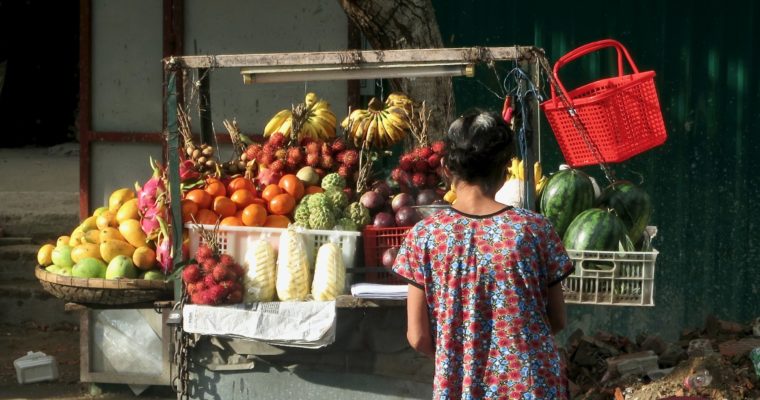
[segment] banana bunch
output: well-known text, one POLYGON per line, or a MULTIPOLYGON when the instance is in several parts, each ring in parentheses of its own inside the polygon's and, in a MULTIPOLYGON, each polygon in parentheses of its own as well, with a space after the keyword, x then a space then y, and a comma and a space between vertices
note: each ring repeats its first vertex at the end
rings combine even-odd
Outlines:
MULTIPOLYGON (((308 93, 305 97, 304 105, 306 114, 305 120, 297 133, 298 140, 308 137, 315 140, 328 141, 335 137, 337 121, 335 114, 330 110, 329 105, 325 100, 319 99, 315 93, 308 93)), ((291 137, 293 126, 293 111, 285 109, 280 111, 272 117, 266 126, 263 133, 264 137, 268 137, 277 132, 281 133, 287 137, 291 137)))
POLYGON ((377 98, 371 98, 367 109, 356 109, 342 121, 341 125, 345 131, 348 139, 352 139, 355 145, 360 148, 364 142, 368 146, 373 146, 379 149, 389 147, 402 140, 410 129, 409 113, 405 109, 406 105, 411 104, 411 100, 403 94, 394 93, 393 100, 389 97, 384 106, 377 98))
POLYGON ((454 183, 452 183, 449 190, 447 191, 443 197, 443 200, 447 202, 452 205, 454 205, 456 201, 457 197, 454 183))
MULTIPOLYGON (((516 157, 511 158, 511 165, 507 167, 508 175, 508 180, 513 179, 520 181, 525 181, 525 167, 524 162, 516 157)), ((545 186, 548 181, 548 177, 544 176, 540 162, 536 161, 533 167, 533 176, 535 184, 535 193, 539 198, 545 186)))

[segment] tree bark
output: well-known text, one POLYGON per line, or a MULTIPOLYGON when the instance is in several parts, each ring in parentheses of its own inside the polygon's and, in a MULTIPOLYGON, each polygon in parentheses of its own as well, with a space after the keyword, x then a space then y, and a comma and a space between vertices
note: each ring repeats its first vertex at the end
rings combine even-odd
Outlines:
MULTIPOLYGON (((378 50, 420 48, 442 48, 443 42, 431 0, 338 0, 351 22, 357 26, 368 40, 373 49, 378 50)), ((391 90, 402 91, 417 102, 425 101, 428 110, 432 112, 429 124, 428 136, 433 140, 439 139, 452 120, 455 107, 452 82, 450 77, 401 79, 391 80, 391 90)))

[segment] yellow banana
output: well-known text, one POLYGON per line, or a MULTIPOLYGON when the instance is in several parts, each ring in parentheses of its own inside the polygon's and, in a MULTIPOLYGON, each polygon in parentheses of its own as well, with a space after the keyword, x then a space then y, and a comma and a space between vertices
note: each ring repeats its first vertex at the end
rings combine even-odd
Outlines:
POLYGON ((535 190, 536 194, 536 198, 540 199, 541 195, 544 190, 549 179, 545 176, 541 176, 541 178, 537 181, 536 182, 536 188, 535 190))
POLYGON ((388 144, 392 145, 402 140, 404 136, 404 131, 395 124, 393 122, 392 116, 386 112, 382 112, 382 120, 384 128, 388 138, 388 144))
POLYGON ((507 168, 508 170, 508 179, 515 178, 517 178, 518 172, 519 163, 519 159, 517 157, 513 157, 511 160, 511 165, 507 168))
POLYGON ((323 135, 325 139, 329 139, 335 136, 335 125, 330 123, 329 121, 323 118, 316 115, 311 115, 306 123, 312 124, 318 127, 317 131, 321 131, 325 134, 323 135))
POLYGON ((318 100, 318 96, 314 93, 310 92, 306 94, 304 104, 308 107, 310 107, 315 104, 318 100))
POLYGON ((534 181, 537 182, 543 177, 542 168, 542 167, 539 161, 534 162, 534 181))
POLYGON ((292 122, 292 118, 290 117, 285 120, 275 132, 278 132, 288 137, 291 135, 292 122))
POLYGON ((520 160, 518 164, 517 175, 518 180, 523 181, 525 180, 525 175, 524 164, 523 160, 520 160))
POLYGON ((374 145, 373 141, 377 134, 377 115, 373 115, 369 120, 370 120, 369 124, 368 124, 365 136, 365 140, 368 145, 374 145))
POLYGON ((402 140, 409 128, 409 124, 408 120, 402 110, 400 110, 396 107, 392 107, 384 111, 386 115, 388 120, 396 129, 394 129, 394 140, 397 141, 402 140))
POLYGON ((364 139, 366 133, 366 129, 370 122, 370 118, 364 118, 353 123, 356 125, 352 130, 352 135, 354 142, 357 147, 361 146, 361 143, 364 139))
POLYGON ((335 114, 331 111, 328 109, 315 109, 317 110, 313 110, 312 115, 316 116, 329 122, 334 129, 337 125, 337 118, 335 114))
POLYGON ((273 117, 269 120, 264 130, 264 135, 265 137, 269 136, 273 133, 279 131, 279 127, 284 123, 286 119, 290 118, 292 114, 290 110, 281 110, 273 117))

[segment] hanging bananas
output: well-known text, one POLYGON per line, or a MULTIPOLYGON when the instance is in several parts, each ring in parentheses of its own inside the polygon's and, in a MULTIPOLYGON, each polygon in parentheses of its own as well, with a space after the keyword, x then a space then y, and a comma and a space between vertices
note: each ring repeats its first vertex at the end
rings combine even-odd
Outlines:
MULTIPOLYGON (((299 141, 304 138, 311 138, 315 140, 328 141, 335 137, 337 121, 335 114, 331 111, 327 102, 318 98, 316 94, 310 92, 305 97, 304 106, 306 107, 307 119, 302 125, 297 135, 299 141)), ((293 111, 285 109, 280 111, 271 118, 265 127, 263 137, 268 137, 277 132, 281 133, 287 137, 291 137, 293 126, 293 111)))
POLYGON ((364 144, 381 149, 390 147, 402 140, 410 129, 409 113, 405 109, 408 104, 411 108, 411 99, 400 93, 391 93, 384 106, 377 98, 371 98, 367 109, 355 109, 341 124, 348 138, 353 140, 354 144, 359 148, 364 144))
MULTIPOLYGON (((522 160, 521 160, 516 157, 511 158, 511 165, 507 169, 508 172, 507 176, 508 180, 513 179, 520 181, 525 181, 525 166, 522 160)), ((535 192, 537 197, 539 198, 549 178, 543 175, 541 163, 536 161, 533 167, 533 176, 535 184, 535 192)))

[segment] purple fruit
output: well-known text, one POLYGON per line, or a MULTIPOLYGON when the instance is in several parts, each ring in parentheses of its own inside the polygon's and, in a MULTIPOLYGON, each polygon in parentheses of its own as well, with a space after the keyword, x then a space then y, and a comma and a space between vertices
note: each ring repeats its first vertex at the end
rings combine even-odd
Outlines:
POLYGON ((376 192, 384 199, 386 199, 390 197, 392 193, 390 187, 387 182, 383 181, 376 181, 372 186, 372 191, 376 192))
POLYGON ((365 207, 371 211, 374 211, 380 208, 384 205, 384 200, 382 196, 378 193, 374 191, 367 191, 362 195, 360 199, 360 203, 365 207))
POLYGON ((430 205, 435 201, 440 199, 441 197, 437 194, 435 190, 431 189, 422 189, 418 194, 416 200, 416 205, 430 205))
POLYGON ((393 248, 389 248, 383 253, 382 258, 382 262, 383 266, 387 268, 391 268, 393 266, 397 253, 398 255, 399 248, 397 247, 391 247, 393 248))
POLYGON ((373 222, 373 226, 378 228, 393 227, 395 222, 394 223, 394 218, 391 214, 384 212, 379 212, 375 217, 373 222))
POLYGON ((419 215, 416 210, 409 206, 402 206, 397 212, 396 210, 395 219, 396 225, 400 227, 411 226, 415 225, 419 220, 419 215))
POLYGON ((394 212, 398 212, 402 207, 411 206, 415 205, 415 201, 411 194, 405 193, 400 193, 393 198, 391 204, 394 212))

